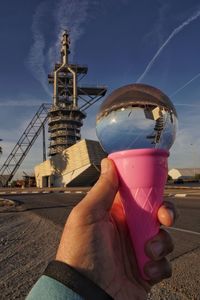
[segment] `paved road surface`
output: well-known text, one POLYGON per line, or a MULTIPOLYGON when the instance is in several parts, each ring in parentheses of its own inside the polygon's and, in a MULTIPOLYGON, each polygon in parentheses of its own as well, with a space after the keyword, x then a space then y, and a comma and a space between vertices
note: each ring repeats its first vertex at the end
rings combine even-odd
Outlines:
MULTIPOLYGON (((173 237, 175 242, 175 251, 170 256, 170 260, 173 262, 174 272, 172 279, 165 281, 154 288, 151 295, 151 299, 178 299, 182 300, 187 299, 199 299, 200 291, 200 276, 199 272, 200 246, 200 197, 197 193, 193 196, 185 197, 165 197, 175 203, 180 212, 180 216, 175 226, 169 230, 173 237)), ((39 222, 47 232, 49 228, 47 224, 53 223, 54 231, 57 230, 58 235, 51 231, 53 241, 50 250, 54 253, 57 246, 64 223, 71 210, 83 197, 86 193, 86 191, 73 190, 73 193, 64 193, 21 195, 13 195, 6 198, 20 201, 20 205, 16 207, 13 212, 0 214, 0 219, 3 215, 4 220, 19 217, 19 224, 22 224, 21 216, 26 216, 27 220, 30 216, 37 215, 39 222)), ((23 286, 19 286, 16 295, 18 292, 18 299, 23 299, 22 295, 24 295, 27 291, 23 289, 23 286)), ((43 271, 44 266, 40 265, 37 270, 32 270, 37 274, 32 277, 36 280, 37 276, 43 271)), ((15 299, 16 294, 5 294, 5 299, 15 299)), ((53 254, 49 252, 44 261, 48 261, 53 254)), ((46 251, 46 247, 50 247, 44 243, 40 251, 46 251)), ((8 258, 8 264, 10 257, 14 257, 14 247, 8 258)), ((29 287, 33 284, 34 280, 29 279, 29 287)), ((8 280, 11 290, 15 290, 8 279, 4 281, 8 280)), ((39 227, 35 225, 35 235, 39 227)), ((0 259, 0 268, 2 265, 2 259, 0 259)), ((37 248, 42 246, 37 245, 35 252, 37 248)), ((31 218, 31 222, 36 222, 31 218)), ((7 287, 4 283, 3 288, 7 287)), ((35 239, 38 238, 36 234, 35 239)))
MULTIPOLYGON (((59 193, 49 194, 30 195, 10 196, 9 199, 17 200, 21 202, 21 205, 17 207, 17 212, 27 211, 31 211, 54 222, 56 225, 64 226, 65 221, 71 210, 85 195, 85 192, 76 192, 78 191, 68 194, 59 193)), ((197 246, 200 238, 200 196, 198 197, 190 197, 184 198, 167 197, 164 199, 174 202, 179 212, 179 217, 173 229, 168 229, 173 235, 175 239, 177 246, 172 257, 176 257, 193 249, 197 246)))

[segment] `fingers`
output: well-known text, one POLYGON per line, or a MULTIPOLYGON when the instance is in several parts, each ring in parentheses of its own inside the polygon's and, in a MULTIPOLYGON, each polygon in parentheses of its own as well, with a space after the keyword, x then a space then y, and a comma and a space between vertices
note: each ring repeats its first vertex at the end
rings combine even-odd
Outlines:
MULTIPOLYGON (((160 229, 159 233, 145 244, 145 251, 146 255, 150 258, 150 261, 145 264, 144 271, 147 276, 148 276, 150 284, 154 284, 159 282, 164 279, 170 277, 172 274, 171 266, 165 257, 166 256, 173 251, 174 247, 173 241, 169 233, 162 229, 160 229)), ((177 212, 172 202, 165 201, 158 211, 158 219, 161 224, 167 226, 172 226, 175 221, 177 217, 177 212)))
POLYGON ((162 229, 161 229, 158 235, 157 234, 154 238, 147 242, 145 249, 146 254, 151 260, 145 265, 144 270, 145 274, 149 277, 151 283, 154 284, 162 280, 162 279, 170 277, 172 272, 171 270, 171 266, 170 264, 165 257, 167 255, 173 251, 174 247, 173 241, 169 233, 162 229))
POLYGON ((145 248, 145 252, 147 256, 151 259, 155 261, 157 261, 163 258, 167 255, 172 252, 174 248, 174 244, 172 239, 168 232, 162 229, 161 229, 159 233, 156 236, 146 243, 145 248))
POLYGON ((176 219, 177 219, 178 215, 176 210, 174 204, 168 201, 165 201, 161 207, 159 208, 158 213, 158 219, 161 224, 165 226, 172 226, 176 219))
POLYGON ((99 179, 97 182, 84 199, 76 206, 76 210, 79 210, 83 215, 84 213, 88 215, 92 213, 94 217, 98 215, 98 217, 105 213, 105 212, 109 211, 112 206, 115 196, 118 190, 118 177, 115 168, 114 163, 110 160, 106 158, 102 160, 101 167, 101 174, 99 179))
POLYGON ((171 277, 172 273, 171 265, 170 264, 165 257, 162 260, 158 261, 150 261, 145 265, 144 270, 145 273, 148 277, 151 284, 153 284, 157 283, 166 278, 167 278, 171 277))

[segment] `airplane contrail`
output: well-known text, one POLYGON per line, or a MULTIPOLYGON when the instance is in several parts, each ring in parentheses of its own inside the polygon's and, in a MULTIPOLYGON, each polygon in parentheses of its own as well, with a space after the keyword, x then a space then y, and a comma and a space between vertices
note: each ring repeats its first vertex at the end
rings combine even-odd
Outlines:
POLYGON ((180 106, 193 107, 200 107, 200 104, 185 104, 179 103, 175 103, 174 102, 175 106, 180 106))
POLYGON ((200 10, 193 15, 185 21, 180 25, 174 29, 167 39, 158 50, 154 56, 148 64, 145 70, 137 80, 136 82, 141 82, 143 79, 147 74, 149 72, 155 61, 159 56, 164 48, 166 47, 173 38, 187 26, 192 22, 199 18, 200 14, 200 10))
POLYGON ((171 94, 170 97, 173 97, 174 96, 181 91, 190 84, 198 78, 200 77, 200 73, 199 73, 196 75, 190 80, 181 87, 171 94))

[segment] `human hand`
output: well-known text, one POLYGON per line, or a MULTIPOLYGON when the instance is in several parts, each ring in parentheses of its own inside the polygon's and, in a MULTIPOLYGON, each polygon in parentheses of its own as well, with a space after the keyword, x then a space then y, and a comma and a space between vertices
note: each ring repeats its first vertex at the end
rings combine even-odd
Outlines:
MULTIPOLYGON (((147 293, 152 285, 171 275, 171 268, 165 256, 173 250, 173 243, 169 234, 162 229, 155 237, 146 243, 145 250, 150 259, 143 269, 150 280, 148 282, 143 280, 140 275, 138 270, 133 248, 131 243, 123 209, 118 192, 118 178, 112 161, 105 158, 102 162, 102 169, 100 178, 96 184, 87 195, 72 211, 66 223, 56 257, 56 259, 68 264, 97 284, 111 296, 117 300, 146 299, 147 293)), ((158 219, 162 225, 169 226, 173 224, 175 213, 174 207, 171 203, 165 202, 158 211, 158 219)))

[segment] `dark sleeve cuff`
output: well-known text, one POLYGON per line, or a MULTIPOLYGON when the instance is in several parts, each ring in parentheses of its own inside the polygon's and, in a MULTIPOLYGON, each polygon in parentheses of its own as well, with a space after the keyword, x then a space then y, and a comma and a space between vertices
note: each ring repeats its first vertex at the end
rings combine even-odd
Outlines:
POLYGON ((82 297, 87 300, 113 300, 113 298, 106 293, 106 292, 93 282, 73 268, 67 264, 64 263, 59 261, 51 261, 44 272, 44 275, 48 276, 58 281, 66 286, 82 297))

